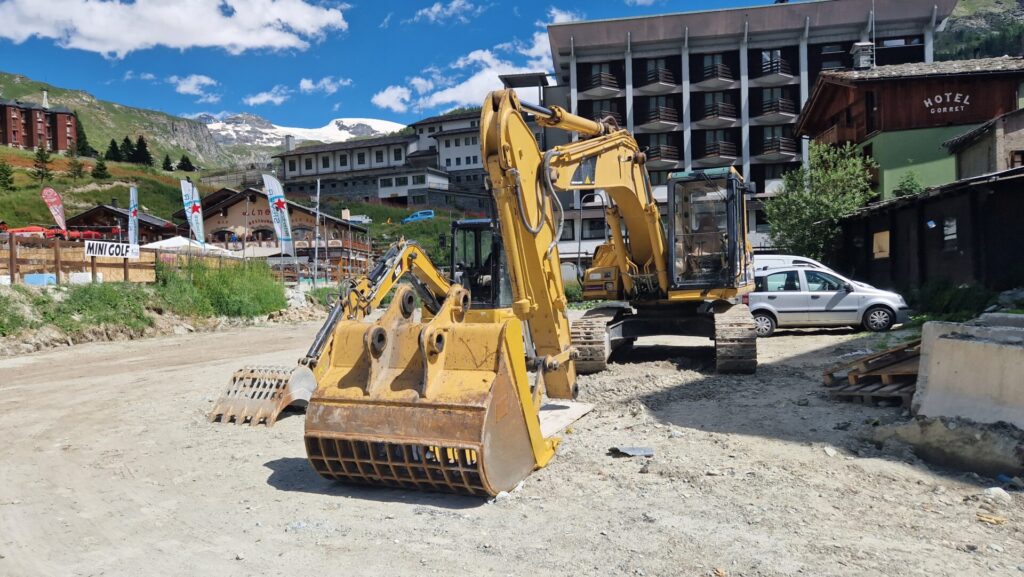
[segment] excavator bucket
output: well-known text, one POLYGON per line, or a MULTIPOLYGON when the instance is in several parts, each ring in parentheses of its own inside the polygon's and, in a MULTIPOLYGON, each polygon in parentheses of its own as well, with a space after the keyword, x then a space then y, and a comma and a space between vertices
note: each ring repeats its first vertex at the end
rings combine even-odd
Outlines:
POLYGON ((235 372, 226 391, 216 402, 208 417, 211 422, 216 422, 257 425, 262 424, 272 426, 281 412, 288 406, 306 406, 316 386, 315 376, 307 367, 299 365, 295 367, 271 366, 248 366, 235 372))
POLYGON ((552 459, 557 439, 543 439, 538 418, 540 387, 531 388, 526 372, 521 323, 510 314, 494 322, 466 322, 470 293, 455 284, 436 315, 421 321, 413 320, 414 300, 410 286, 399 286, 390 306, 377 322, 343 321, 337 326, 328 356, 330 364, 317 366, 318 385, 306 412, 305 447, 312 467, 325 478, 348 482, 485 496, 513 489, 520 480, 552 459))

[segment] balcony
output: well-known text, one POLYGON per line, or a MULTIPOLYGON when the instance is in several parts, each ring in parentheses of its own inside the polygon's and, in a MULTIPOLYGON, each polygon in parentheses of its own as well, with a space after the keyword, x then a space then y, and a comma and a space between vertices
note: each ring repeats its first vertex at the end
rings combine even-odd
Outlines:
POLYGON ((646 162, 648 168, 654 169, 673 168, 677 166, 680 160, 680 155, 677 147, 669 145, 657 145, 649 148, 646 152, 647 161, 646 162))
POLYGON ((674 108, 662 106, 655 106, 643 118, 644 123, 637 127, 645 130, 662 132, 672 130, 678 127, 680 121, 678 112, 674 108))
POLYGON ((820 143, 836 146, 840 146, 849 142, 857 142, 857 133, 855 129, 837 125, 832 126, 815 136, 813 140, 820 143))
POLYGON ((619 112, 611 110, 595 110, 591 116, 591 119, 599 122, 609 118, 613 119, 618 126, 624 126, 622 116, 619 112))
POLYGON ((699 128, 722 128, 735 126, 738 121, 738 116, 736 106, 731 103, 725 102, 716 102, 705 106, 703 117, 695 122, 695 126, 699 128))
POLYGON ((645 94, 654 95, 670 93, 676 91, 679 87, 675 74, 669 68, 657 68, 647 72, 642 84, 637 90, 638 93, 645 94))
POLYGON ((735 163, 737 159, 737 147, 734 143, 727 141, 707 142, 704 148, 703 155, 695 161, 695 165, 702 167, 729 166, 735 163))
POLYGON ((587 89, 581 92, 581 95, 591 98, 611 98, 619 95, 621 91, 621 86, 618 80, 614 74, 602 72, 593 74, 586 85, 587 89))
POLYGON ((751 84, 755 86, 776 86, 794 83, 795 79, 791 67, 788 61, 781 58, 769 60, 762 61, 760 76, 752 80, 751 84))
POLYGON ((735 88, 738 83, 730 67, 724 64, 716 64, 704 67, 700 81, 692 85, 692 89, 700 91, 719 90, 735 88))
POLYGON ((762 146, 761 152, 756 158, 761 161, 768 162, 791 161, 798 153, 799 148, 797 142, 794 138, 786 137, 772 137, 764 140, 762 146))
POLYGON ((797 113, 797 105, 793 100, 786 98, 779 98, 762 103, 761 113, 757 118, 758 123, 763 124, 776 124, 792 122, 796 119, 797 113))

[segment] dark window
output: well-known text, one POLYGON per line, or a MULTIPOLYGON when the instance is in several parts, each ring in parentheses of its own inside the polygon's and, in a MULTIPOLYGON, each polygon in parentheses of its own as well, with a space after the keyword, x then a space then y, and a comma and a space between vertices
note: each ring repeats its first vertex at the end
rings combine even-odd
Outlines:
POLYGON ((459 138, 455 138, 454 141, 454 146, 458 147, 460 144, 461 140, 459 138))
POLYGON ((384 151, 383 151, 377 150, 379 151, 375 151, 375 162, 378 163, 383 163, 384 161, 384 151))
POLYGON ((756 290, 759 292, 784 292, 791 291, 800 292, 798 272, 794 271, 790 271, 763 276, 756 279, 756 290))
POLYGON ((357 154, 357 164, 361 165, 366 163, 366 156, 365 152, 360 152, 358 153, 357 154))
POLYGON ((422 185, 426 183, 425 175, 414 175, 412 178, 412 184, 417 185, 422 185))
POLYGON ((343 167, 347 167, 348 165, 348 155, 346 154, 341 154, 340 156, 339 154, 338 162, 339 166, 343 167))
POLYGON ((295 159, 290 159, 288 162, 288 168, 289 172, 295 172, 297 168, 295 159))
POLYGON ((461 161, 462 161, 461 157, 456 157, 455 160, 456 165, 459 166, 461 165, 461 161))
POLYGON ((446 160, 445 158, 445 163, 446 167, 450 167, 451 165, 451 158, 447 158, 446 160))
POLYGON ((380 181, 380 187, 383 188, 388 188, 393 186, 393 180, 390 178, 381 178, 380 181))
POLYGON ((582 222, 582 239, 585 240, 605 239, 607 227, 604 218, 593 218, 591 219, 584 219, 582 222))
POLYGON ((322 168, 326 169, 330 167, 330 157, 322 157, 322 168))
POLYGON ((667 172, 662 171, 660 172, 653 172, 649 173, 650 181, 652 186, 665 185, 667 182, 667 172))
POLYGON ((396 161, 401 161, 403 156, 402 149, 398 148, 397 148, 393 150, 393 159, 396 161))
POLYGON ((395 178, 395 185, 398 186, 408 186, 409 182, 409 180, 407 176, 401 176, 395 178))
POLYGON ((956 251, 958 247, 957 239, 958 235, 958 225, 956 217, 946 217, 943 222, 943 251, 956 251))
POLYGON ((313 169, 313 165, 312 160, 311 158, 306 158, 304 163, 306 171, 307 170, 311 170, 313 169))
POLYGON ((827 273, 809 270, 805 272, 809 292, 833 292, 841 290, 844 285, 843 281, 836 277, 827 273))
POLYGON ((1011 161, 1010 168, 1015 168, 1019 167, 1024 166, 1024 151, 1013 151, 1011 155, 1011 161))
POLYGON ((570 241, 575 240, 575 222, 571 220, 566 220, 561 234, 560 241, 570 241))
POLYGON ((449 139, 445 139, 444 142, 444 144, 446 148, 450 148, 451 146, 451 140, 449 139))

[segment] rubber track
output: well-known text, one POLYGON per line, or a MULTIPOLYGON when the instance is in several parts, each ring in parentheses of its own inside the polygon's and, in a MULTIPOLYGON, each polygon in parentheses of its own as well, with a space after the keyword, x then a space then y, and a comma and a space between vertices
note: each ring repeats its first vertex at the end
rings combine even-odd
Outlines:
POLYGON ((734 305, 727 311, 715 315, 715 334, 716 368, 719 373, 752 374, 756 372, 757 364, 757 351, 755 325, 748 307, 744 305, 734 305))

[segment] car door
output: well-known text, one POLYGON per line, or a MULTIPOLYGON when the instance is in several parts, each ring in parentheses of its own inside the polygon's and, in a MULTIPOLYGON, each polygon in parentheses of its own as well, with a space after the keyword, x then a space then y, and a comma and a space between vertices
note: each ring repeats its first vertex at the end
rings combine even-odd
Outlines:
POLYGON ((854 292, 846 290, 847 281, 835 275, 819 270, 808 269, 800 272, 804 277, 808 298, 808 323, 822 326, 858 324, 859 296, 854 292))
POLYGON ((797 270, 790 270, 765 275, 762 285, 763 290, 759 291, 759 297, 765 299, 765 303, 775 310, 778 324, 780 326, 790 326, 802 324, 807 321, 807 309, 809 305, 809 296, 801 291, 800 280, 797 270))

